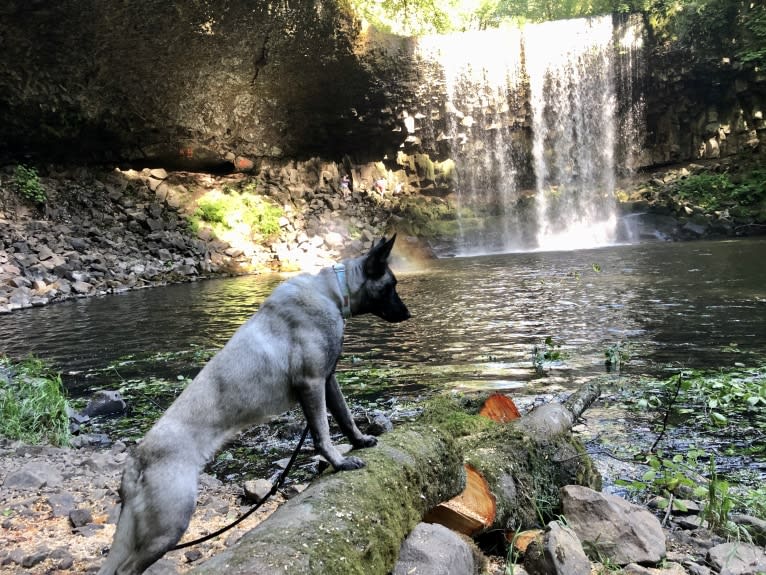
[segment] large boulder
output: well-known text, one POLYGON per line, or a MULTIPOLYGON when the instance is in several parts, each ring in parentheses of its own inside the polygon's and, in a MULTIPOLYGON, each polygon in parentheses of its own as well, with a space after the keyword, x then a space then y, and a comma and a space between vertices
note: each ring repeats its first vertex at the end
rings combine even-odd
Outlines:
POLYGON ((645 509, 616 496, 600 493, 583 486, 569 485, 561 489, 562 512, 571 528, 575 532, 585 548, 590 549, 620 565, 626 565, 630 563, 656 563, 665 557, 666 549, 665 535, 658 519, 645 509))
POLYGON ((408 575, 416 573, 420 575, 467 575, 475 572, 473 555, 469 544, 453 531, 439 524, 419 523, 407 537, 401 547, 398 561, 392 575, 408 575))

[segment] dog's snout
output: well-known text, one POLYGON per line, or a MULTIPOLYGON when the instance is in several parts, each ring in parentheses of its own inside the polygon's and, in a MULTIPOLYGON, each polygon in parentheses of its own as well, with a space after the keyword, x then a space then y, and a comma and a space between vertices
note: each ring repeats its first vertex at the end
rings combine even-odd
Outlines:
POLYGON ((389 319, 390 322, 395 323, 403 322, 411 317, 411 315, 406 305, 400 300, 396 310, 389 319))

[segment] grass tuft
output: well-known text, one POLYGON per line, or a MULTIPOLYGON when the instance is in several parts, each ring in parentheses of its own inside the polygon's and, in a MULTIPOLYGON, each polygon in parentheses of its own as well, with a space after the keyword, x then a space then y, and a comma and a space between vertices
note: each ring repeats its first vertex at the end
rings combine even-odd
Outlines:
POLYGON ((67 411, 68 403, 59 373, 55 373, 40 360, 32 357, 17 363, 13 362, 4 356, 0 356, 0 436, 33 444, 47 443, 59 446, 67 446, 70 441, 69 419, 67 411))

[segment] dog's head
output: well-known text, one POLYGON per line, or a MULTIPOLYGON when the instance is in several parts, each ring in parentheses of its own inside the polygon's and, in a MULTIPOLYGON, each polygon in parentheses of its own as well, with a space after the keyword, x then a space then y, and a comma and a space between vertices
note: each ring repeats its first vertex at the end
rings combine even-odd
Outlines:
POLYGON ((359 260, 362 274, 362 280, 361 285, 356 294, 358 298, 358 308, 355 313, 371 313, 389 322, 395 323, 410 319, 410 313, 396 291, 397 280, 388 265, 388 260, 396 238, 396 234, 389 240, 383 238, 371 248, 368 254, 359 260))

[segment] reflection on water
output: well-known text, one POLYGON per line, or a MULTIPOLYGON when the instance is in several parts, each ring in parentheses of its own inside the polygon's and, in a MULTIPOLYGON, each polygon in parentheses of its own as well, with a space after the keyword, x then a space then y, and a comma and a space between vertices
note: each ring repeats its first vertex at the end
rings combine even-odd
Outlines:
MULTIPOLYGON (((399 291, 414 317, 394 326, 372 317, 353 318, 348 325, 342 369, 363 367, 391 369, 393 392, 434 385, 497 389, 539 388, 553 384, 571 387, 588 375, 604 372, 604 350, 612 344, 628 343, 632 359, 625 369, 635 373, 654 372, 671 363, 692 367, 721 366, 751 359, 766 350, 766 270, 763 265, 766 241, 760 240, 634 245, 573 252, 524 253, 437 260, 418 273, 399 273, 399 291), (540 376, 532 369, 532 349, 550 335, 566 355, 565 360, 540 376)), ((274 277, 240 277, 130 292, 126 294, 72 301, 0 316, 0 350, 15 358, 33 353, 49 360, 65 373, 65 381, 76 393, 95 381, 87 375, 123 357, 219 348, 282 278, 274 277)), ((173 360, 160 375, 190 374, 200 366, 190 357, 173 360)), ((120 377, 128 377, 129 366, 120 368, 120 377)))

